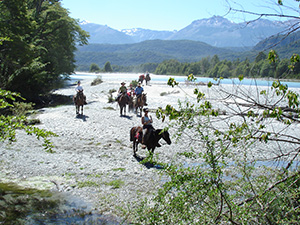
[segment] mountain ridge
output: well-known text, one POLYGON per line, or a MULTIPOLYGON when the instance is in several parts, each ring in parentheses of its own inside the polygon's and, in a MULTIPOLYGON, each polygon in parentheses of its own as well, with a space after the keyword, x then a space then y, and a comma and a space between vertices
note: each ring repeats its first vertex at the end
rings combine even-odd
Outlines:
POLYGON ((254 46, 261 41, 286 29, 289 24, 289 22, 272 21, 264 19, 259 20, 248 24, 244 22, 242 23, 235 23, 227 19, 220 16, 214 16, 212 17, 193 21, 191 24, 178 31, 161 31, 139 28, 125 29, 117 30, 105 25, 84 22, 80 23, 81 28, 89 32, 91 36, 90 39, 90 43, 109 44, 127 44, 159 39, 162 40, 190 40, 204 42, 215 47, 233 47, 254 46))

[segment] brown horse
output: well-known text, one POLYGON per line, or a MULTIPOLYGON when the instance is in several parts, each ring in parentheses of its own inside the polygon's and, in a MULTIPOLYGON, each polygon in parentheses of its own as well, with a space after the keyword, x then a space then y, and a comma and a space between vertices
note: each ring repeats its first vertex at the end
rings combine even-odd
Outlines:
POLYGON ((149 83, 151 79, 149 74, 147 74, 145 78, 146 84, 147 86, 148 84, 149 83))
POLYGON ((122 93, 118 100, 118 102, 120 109, 120 116, 123 116, 123 112, 124 110, 124 115, 126 115, 126 104, 129 104, 130 101, 128 95, 127 97, 127 93, 123 93, 123 95, 122 93))
MULTIPOLYGON (((164 131, 161 129, 151 129, 148 134, 148 136, 147 140, 144 140, 147 148, 151 155, 152 153, 153 155, 155 147, 160 147, 159 141, 161 138, 165 140, 170 146, 171 142, 168 131, 164 131)), ((142 135, 143 137, 142 127, 138 126, 139 127, 132 127, 130 131, 130 141, 133 141, 133 151, 135 157, 138 150, 138 144, 142 142, 142 135)))
POLYGON ((76 108, 76 113, 78 116, 80 109, 81 106, 81 115, 83 115, 83 108, 85 101, 83 93, 83 91, 79 91, 78 93, 77 91, 77 94, 73 96, 73 100, 75 104, 76 108))
POLYGON ((135 104, 136 115, 137 113, 138 115, 138 108, 140 112, 140 116, 142 116, 142 112, 144 105, 148 105, 146 103, 147 97, 146 99, 146 95, 144 92, 141 96, 137 97, 135 104))

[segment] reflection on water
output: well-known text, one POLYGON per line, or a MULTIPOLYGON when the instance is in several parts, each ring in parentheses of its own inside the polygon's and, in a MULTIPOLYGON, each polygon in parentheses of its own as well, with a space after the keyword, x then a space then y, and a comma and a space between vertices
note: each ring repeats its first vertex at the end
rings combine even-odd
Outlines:
POLYGON ((28 225, 49 224, 105 224, 112 225, 121 224, 116 220, 118 219, 108 216, 101 215, 91 209, 91 206, 80 199, 64 193, 37 190, 35 189, 26 189, 10 183, 0 183, 0 224, 24 224, 28 225))

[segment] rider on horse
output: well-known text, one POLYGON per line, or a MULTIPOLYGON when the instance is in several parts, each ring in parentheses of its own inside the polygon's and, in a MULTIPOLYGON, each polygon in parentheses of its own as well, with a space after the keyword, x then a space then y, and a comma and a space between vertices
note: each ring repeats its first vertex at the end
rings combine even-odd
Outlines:
MULTIPOLYGON (((78 94, 78 93, 82 92, 83 93, 83 86, 82 88, 81 83, 79 80, 77 83, 77 87, 75 88, 76 94, 74 97, 75 99, 76 97, 78 94)), ((84 104, 86 105, 87 104, 86 100, 86 96, 84 95, 83 94, 84 99, 84 104)))
POLYGON ((127 92, 128 96, 132 97, 132 98, 136 95, 135 90, 132 85, 132 83, 130 83, 130 85, 127 90, 127 92))
MULTIPOLYGON (((145 148, 145 145, 147 143, 149 134, 150 134, 151 130, 154 130, 154 126, 153 128, 152 123, 153 122, 151 114, 149 117, 148 112, 149 112, 148 108, 144 108, 144 115, 141 119, 141 121, 143 125, 143 130, 142 143, 144 146, 141 148, 145 148)), ((160 144, 157 144, 158 147, 160 147, 160 144)))
MULTIPOLYGON (((139 97, 140 99, 144 91, 143 87, 142 87, 140 82, 139 81, 138 85, 135 90, 136 96, 136 104, 137 104, 139 97)), ((146 105, 147 107, 147 105, 146 101, 144 105, 146 105)))
POLYGON ((125 95, 128 99, 129 100, 130 100, 128 95, 127 94, 127 89, 125 85, 127 83, 123 82, 122 81, 121 86, 118 91, 118 95, 116 99, 117 102, 118 100, 120 97, 120 96, 124 94, 124 97, 125 95))

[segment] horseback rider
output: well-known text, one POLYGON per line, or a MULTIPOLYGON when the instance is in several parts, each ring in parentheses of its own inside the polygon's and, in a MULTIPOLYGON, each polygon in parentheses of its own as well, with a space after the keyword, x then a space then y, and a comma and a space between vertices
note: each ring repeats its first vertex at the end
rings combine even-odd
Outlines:
POLYGON ((145 75, 143 74, 139 76, 139 80, 138 81, 142 83, 143 83, 144 79, 145 79, 145 75))
MULTIPOLYGON (((138 85, 135 90, 136 98, 136 104, 137 104, 139 97, 140 99, 144 91, 143 87, 142 87, 140 82, 139 81, 138 85)), ((147 105, 146 101, 144 105, 146 105, 147 107, 147 105)))
POLYGON ((148 85, 148 83, 151 79, 149 73, 147 71, 145 79, 146 81, 146 85, 148 85))
MULTIPOLYGON (((149 110, 148 108, 144 108, 144 115, 141 119, 141 121, 143 125, 143 129, 142 144, 143 144, 142 148, 146 148, 145 143, 147 143, 149 134, 150 134, 150 130, 154 130, 154 127, 152 125, 153 122, 151 114, 150 117, 148 114, 149 110)), ((159 143, 157 146, 160 147, 159 143)))
MULTIPOLYGON (((75 88, 76 94, 77 95, 73 97, 77 98, 76 97, 79 92, 81 92, 83 93, 83 88, 81 85, 81 83, 79 80, 77 83, 77 87, 75 88)), ((86 100, 86 96, 83 94, 84 100, 84 104, 86 105, 87 104, 86 100)))
POLYGON ((135 92, 135 88, 134 90, 133 86, 131 82, 130 85, 127 91, 128 96, 132 97, 133 98, 134 97, 136 93, 135 92))
POLYGON ((130 100, 128 95, 127 94, 127 89, 125 85, 127 83, 123 82, 122 81, 121 86, 118 91, 118 95, 116 99, 116 101, 118 101, 120 97, 120 96, 124 94, 124 97, 125 95, 128 99, 129 100, 130 100))

